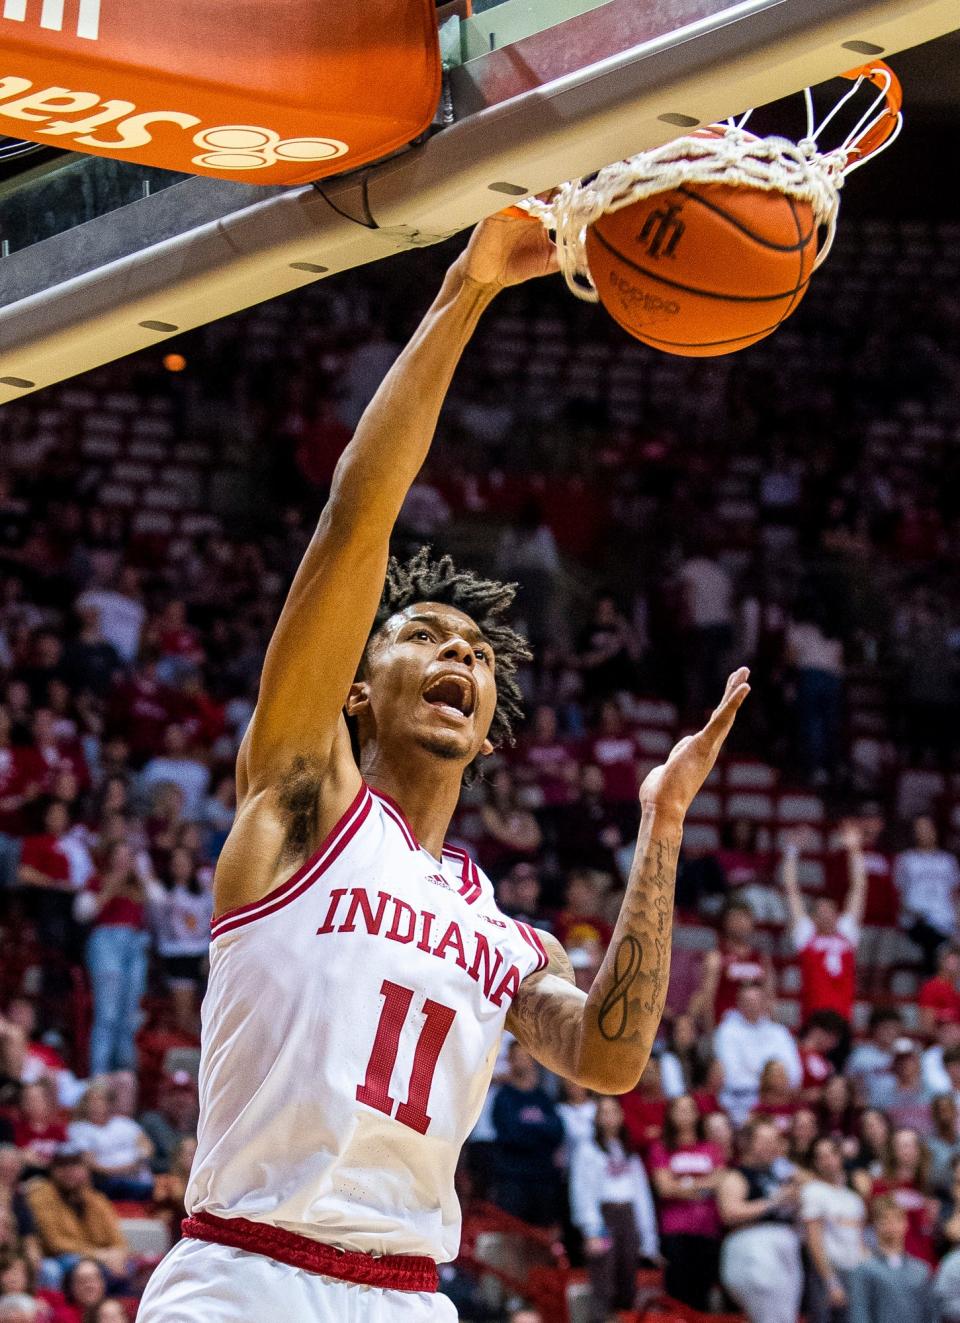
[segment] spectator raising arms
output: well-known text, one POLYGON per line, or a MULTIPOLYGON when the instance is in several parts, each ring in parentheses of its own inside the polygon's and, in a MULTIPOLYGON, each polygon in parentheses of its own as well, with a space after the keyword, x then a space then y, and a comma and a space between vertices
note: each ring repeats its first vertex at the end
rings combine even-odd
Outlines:
POLYGON ((810 917, 806 913, 799 884, 799 843, 795 837, 784 851, 782 877, 788 908, 792 940, 800 961, 802 1013, 804 1020, 818 1010, 834 1010, 849 1024, 851 1020, 856 990, 855 961, 866 897, 867 878, 857 827, 851 823, 845 828, 845 845, 850 860, 851 884, 842 914, 838 915, 836 903, 829 898, 819 897, 814 900, 810 917))
POLYGON ((657 1221, 645 1169, 637 1156, 628 1153, 621 1106, 616 1098, 608 1097, 598 1099, 594 1136, 577 1147, 571 1164, 570 1197, 572 1219, 584 1237, 592 1288, 591 1323, 606 1323, 614 1309, 631 1309, 635 1302, 637 1258, 657 1259, 659 1251, 657 1221))

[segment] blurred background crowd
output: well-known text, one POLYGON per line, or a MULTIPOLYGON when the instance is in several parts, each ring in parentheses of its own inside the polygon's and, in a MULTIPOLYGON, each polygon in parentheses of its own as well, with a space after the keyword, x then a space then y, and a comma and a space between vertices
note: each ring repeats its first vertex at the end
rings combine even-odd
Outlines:
MULTIPOLYGON (((960 643, 960 225, 850 219, 800 311, 774 338, 728 360, 658 358, 554 284, 511 292, 492 307, 455 380, 431 457, 404 506, 394 548, 401 557, 426 541, 478 570, 520 580, 517 612, 537 654, 521 676, 529 718, 464 796, 452 832, 494 880, 502 909, 557 934, 585 988, 602 958, 633 856, 639 781, 719 698, 728 666, 751 665, 753 692, 723 759, 689 813, 679 874, 670 1003, 656 1054, 635 1091, 618 1100, 595 1098, 545 1075, 517 1045, 505 1041, 491 1093, 461 1166, 466 1252, 443 1280, 465 1320, 556 1321, 545 1278, 560 1279, 572 1319, 601 1323, 662 1289, 685 1319, 732 1312, 757 1323, 908 1323, 960 1319, 960 766, 956 756, 960 643)), ((233 762, 255 700, 263 649, 326 493, 336 459, 451 254, 437 249, 350 275, 179 339, 168 355, 130 359, 0 410, 0 1323, 113 1323, 134 1317, 137 1292, 178 1229, 196 1122, 196 1066, 214 867, 234 814, 233 762)))

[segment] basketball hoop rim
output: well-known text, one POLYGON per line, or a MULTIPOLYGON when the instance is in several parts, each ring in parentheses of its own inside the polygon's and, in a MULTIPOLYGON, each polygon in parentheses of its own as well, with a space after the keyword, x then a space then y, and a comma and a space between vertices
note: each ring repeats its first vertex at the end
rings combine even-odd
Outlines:
POLYGON ((561 184, 547 200, 532 198, 519 201, 508 211, 538 219, 554 234, 560 268, 571 291, 586 302, 599 301, 586 256, 586 230, 604 214, 622 209, 656 194, 687 185, 719 184, 778 192, 810 205, 816 225, 824 232, 813 270, 824 262, 834 242, 842 184, 849 173, 893 143, 902 126, 902 88, 896 75, 884 61, 876 60, 841 74, 854 85, 818 123, 815 118, 811 88, 804 89, 808 130, 798 142, 774 136, 757 138, 745 129, 753 110, 606 166, 586 182, 575 180, 561 184), (878 92, 840 146, 822 152, 817 141, 843 106, 856 96, 867 83, 878 92))

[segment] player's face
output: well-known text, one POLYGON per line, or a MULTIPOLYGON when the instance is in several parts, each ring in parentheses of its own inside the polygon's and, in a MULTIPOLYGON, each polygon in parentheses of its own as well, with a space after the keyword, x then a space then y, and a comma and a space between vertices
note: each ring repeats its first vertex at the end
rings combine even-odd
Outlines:
POLYGON ((492 752, 487 736, 496 708, 495 658, 491 647, 471 618, 454 607, 431 602, 413 604, 387 621, 368 658, 366 679, 352 689, 350 710, 359 720, 361 744, 374 739, 379 751, 408 748, 411 740, 435 757, 467 765, 481 752, 492 752))

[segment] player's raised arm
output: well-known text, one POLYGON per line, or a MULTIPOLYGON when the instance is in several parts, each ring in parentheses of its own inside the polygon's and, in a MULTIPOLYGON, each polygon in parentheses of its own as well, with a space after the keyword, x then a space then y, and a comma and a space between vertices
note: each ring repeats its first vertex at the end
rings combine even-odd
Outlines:
POLYGON ((737 712, 749 692, 745 667, 730 676, 723 699, 704 729, 678 743, 664 765, 651 772, 641 788, 642 817, 637 850, 622 907, 607 954, 588 994, 573 986, 567 957, 555 939, 543 935, 552 960, 545 971, 523 981, 507 1019, 507 1026, 539 1062, 559 1074, 605 1093, 624 1093, 635 1086, 648 1059, 662 1015, 669 980, 675 879, 685 814, 712 769, 737 712))
POLYGON ((477 227, 464 253, 453 263, 431 308, 380 386, 336 468, 330 498, 294 580, 266 656, 256 711, 242 753, 238 776, 241 795, 278 782, 296 758, 306 758, 320 771, 329 759, 344 702, 355 676, 383 587, 390 535, 402 504, 427 454, 452 374, 480 316, 500 288, 557 269, 553 247, 540 223, 496 216, 477 227))

